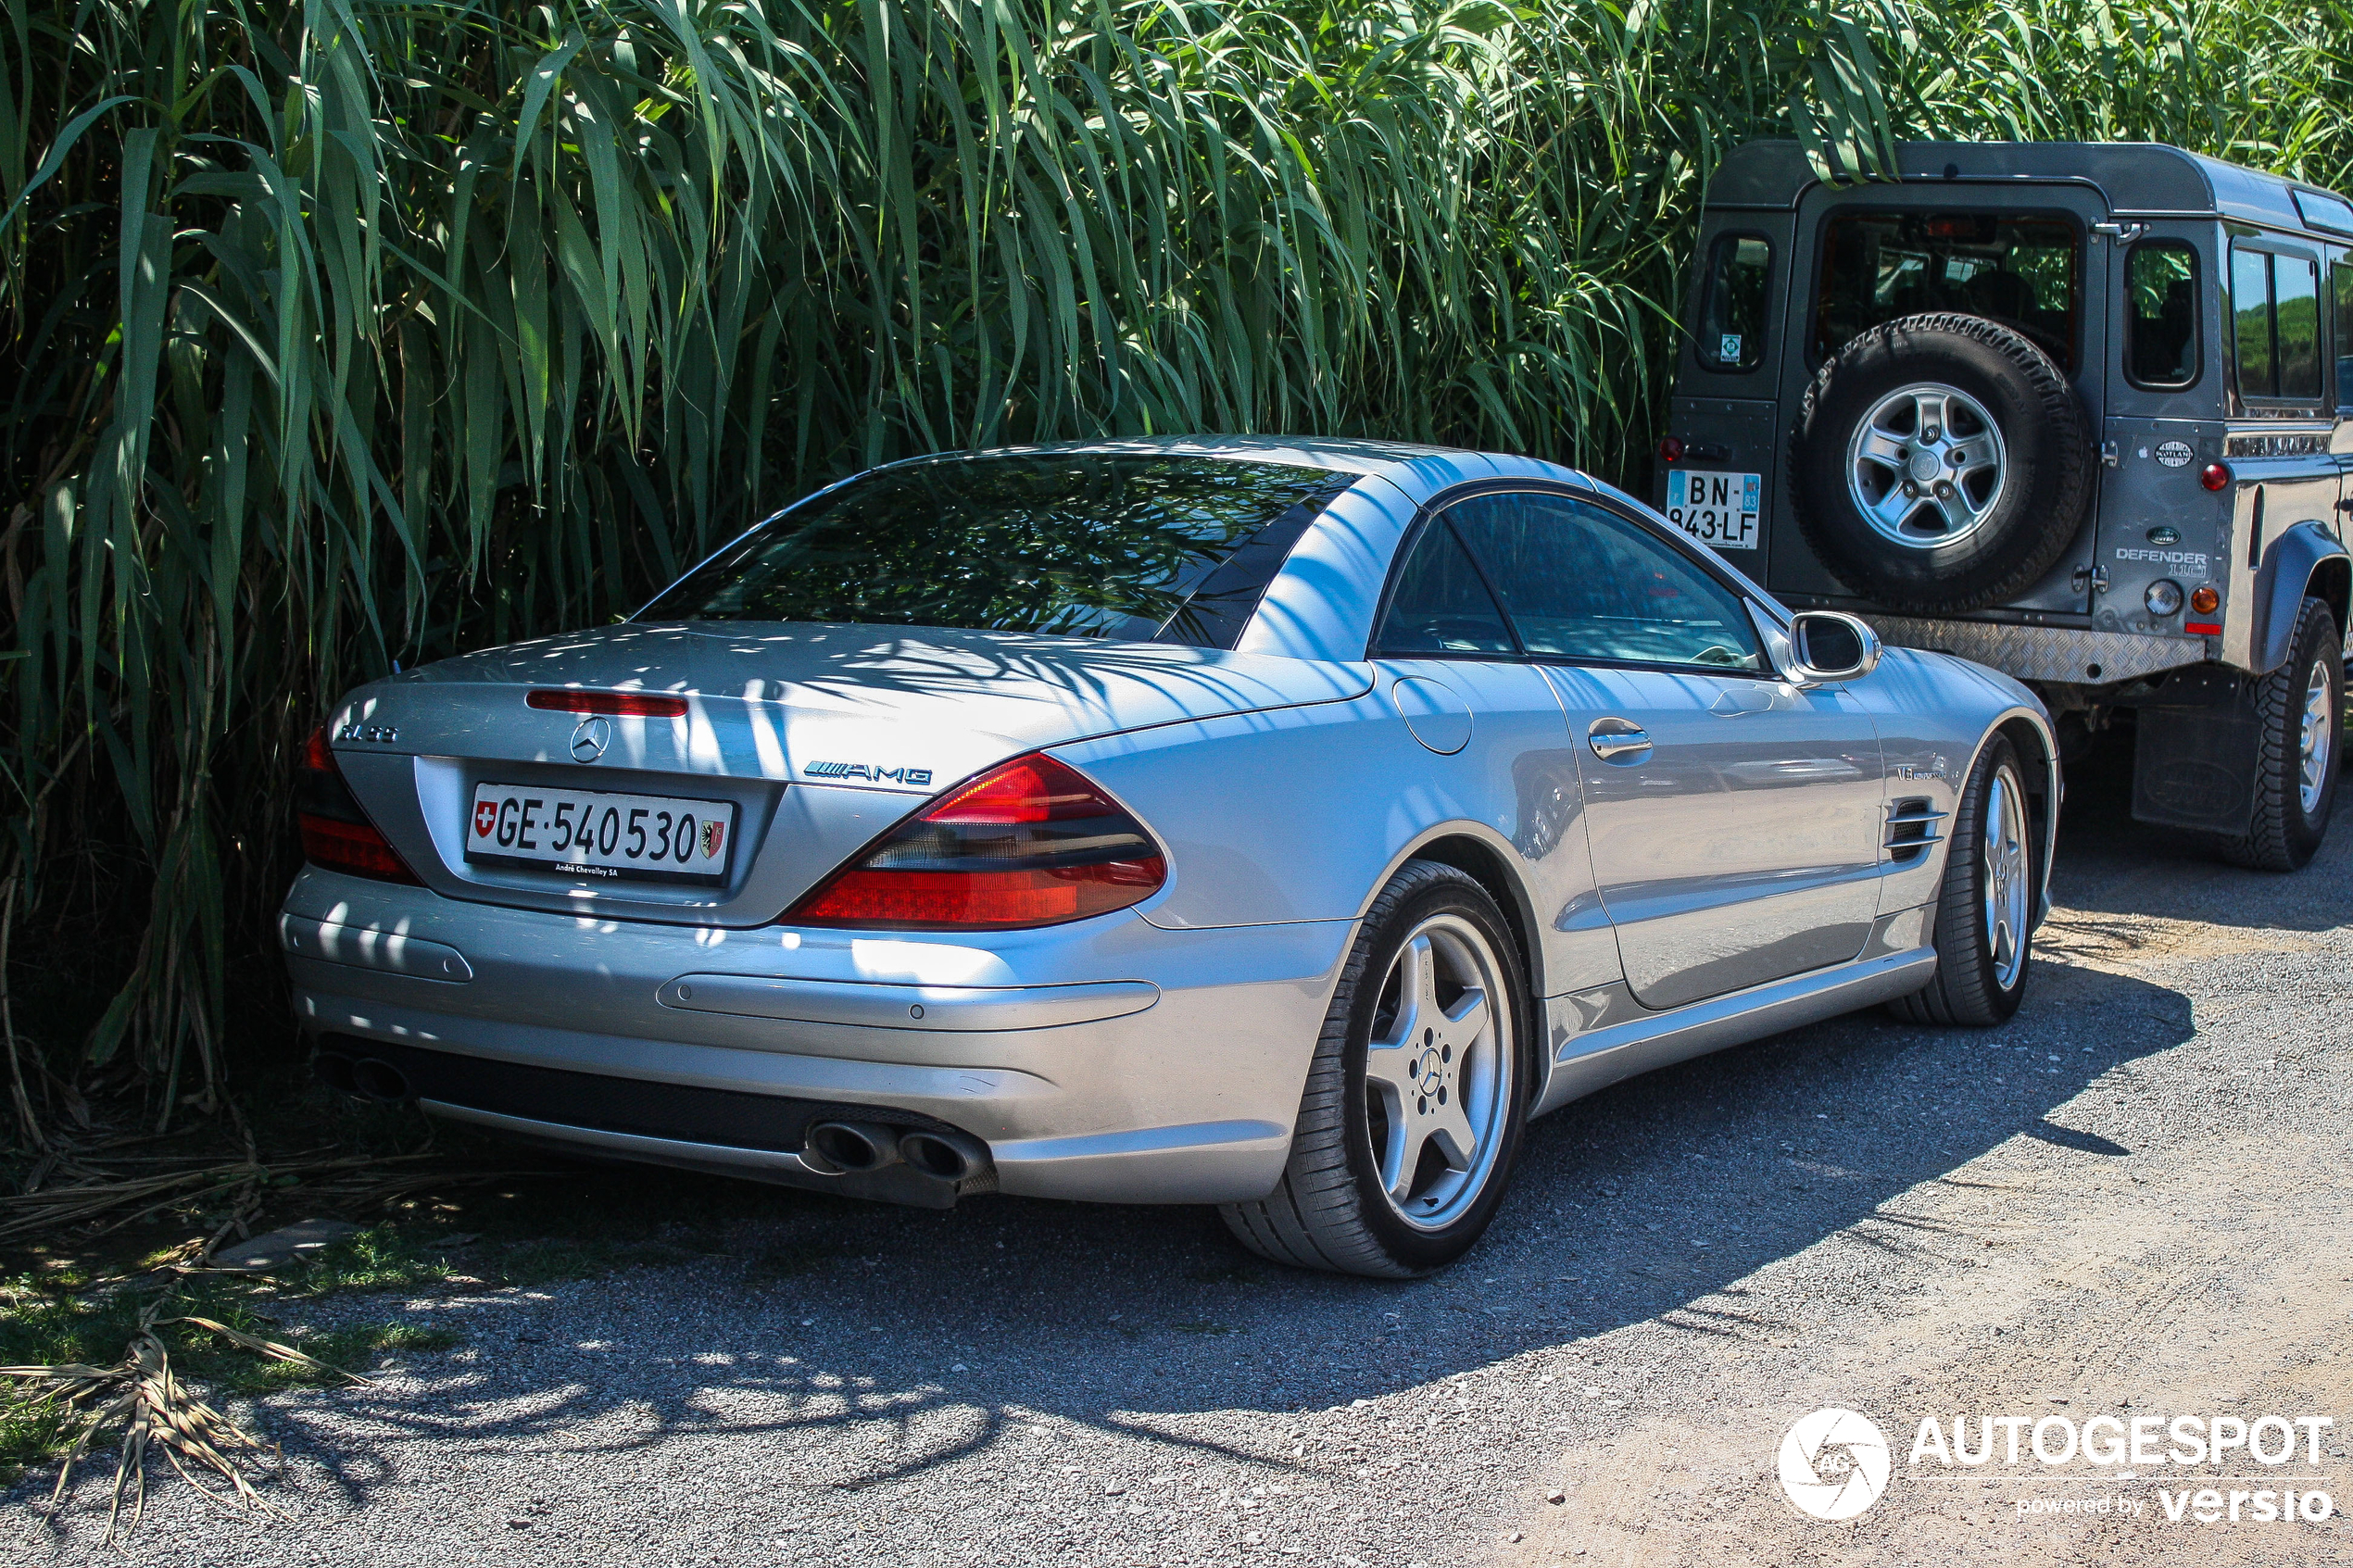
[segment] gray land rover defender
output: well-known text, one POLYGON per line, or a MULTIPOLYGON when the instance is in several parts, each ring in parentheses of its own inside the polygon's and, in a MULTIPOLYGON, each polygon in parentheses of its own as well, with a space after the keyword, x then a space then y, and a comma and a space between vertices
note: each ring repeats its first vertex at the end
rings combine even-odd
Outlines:
POLYGON ((2158 144, 1905 143, 1897 180, 1836 186, 1817 180, 1796 143, 1761 142, 1735 150, 1710 184, 1654 495, 1667 515, 1795 606, 1859 613, 1890 643, 1946 650, 2006 671, 2039 691, 2076 755, 2104 731, 2132 731, 2133 816, 2198 833, 2242 864, 2287 871, 2309 859, 2325 831, 2338 767, 2349 591, 2343 517, 2353 508, 2353 206, 2341 196, 2158 144))

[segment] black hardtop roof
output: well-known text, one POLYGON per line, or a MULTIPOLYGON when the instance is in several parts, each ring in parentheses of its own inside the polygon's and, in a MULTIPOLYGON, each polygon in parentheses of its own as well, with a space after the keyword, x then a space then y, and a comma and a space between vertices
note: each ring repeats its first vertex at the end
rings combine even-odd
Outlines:
MULTIPOLYGON (((1941 182, 1944 180, 2075 180, 2099 188, 2114 214, 2132 217, 2197 216, 2230 218, 2273 227, 2308 229, 2290 194, 2297 189, 2335 195, 2322 187, 2303 184, 2158 143, 1905 142, 1897 144, 1898 167, 1904 182, 1941 182)), ((1790 139, 1745 143, 1728 155, 1708 184, 1708 207, 1789 209, 1818 180, 1799 144, 1790 139)))

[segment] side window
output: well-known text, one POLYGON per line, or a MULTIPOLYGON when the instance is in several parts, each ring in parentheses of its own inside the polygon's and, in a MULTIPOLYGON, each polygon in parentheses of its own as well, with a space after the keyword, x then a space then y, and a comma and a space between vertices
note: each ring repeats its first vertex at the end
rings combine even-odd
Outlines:
POLYGON ((2277 395, 2270 305, 2269 254, 2233 246, 2232 253, 2232 307, 2233 329, 2233 356, 2237 383, 2242 397, 2270 397, 2277 395))
POLYGON ((2319 282, 2317 264, 2309 258, 2233 245, 2232 256, 2233 355, 2239 394, 2246 398, 2317 402, 2321 396, 2319 282))
POLYGON ((1441 516, 1424 529, 1402 571, 1375 642, 1375 650, 1382 655, 1476 654, 1513 655, 1516 650, 1495 602, 1447 519, 1441 516))
POLYGON ((2162 239, 2135 245, 2128 257, 2128 327, 2125 345, 2125 374, 2133 384, 2148 388, 2177 389, 2192 386, 2199 379, 2198 326, 2200 319, 2196 252, 2188 243, 2162 239))
POLYGON ((1663 537, 1597 506, 1548 494, 1498 494, 1464 500, 1446 512, 1497 585, 1520 641, 1530 655, 1579 661, 1691 666, 1721 671, 1764 671, 1768 666, 1741 597, 1663 537))
POLYGON ((2353 406, 2353 265, 2334 260, 2330 267, 2333 332, 2333 354, 2335 363, 2337 396, 2340 405, 2353 406))
POLYGON ((2317 264, 2310 259, 2284 255, 2271 257, 2274 290, 2274 330, 2279 368, 2279 396, 2315 403, 2321 397, 2319 282, 2317 264))
POLYGON ((1755 369, 1762 360, 1772 259, 1771 245, 1757 235, 1725 235, 1717 240, 1710 258, 1695 349, 1702 365, 1720 371, 1743 371, 1755 369))

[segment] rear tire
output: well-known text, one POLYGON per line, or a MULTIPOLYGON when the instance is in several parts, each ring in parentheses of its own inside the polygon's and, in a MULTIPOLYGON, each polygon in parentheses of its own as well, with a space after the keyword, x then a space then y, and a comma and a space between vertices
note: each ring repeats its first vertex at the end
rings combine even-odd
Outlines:
POLYGON ((1275 1262, 1374 1277, 1410 1278, 1445 1267, 1477 1244, 1499 1207, 1525 1132, 1533 1034, 1519 944, 1493 898, 1473 877, 1453 866, 1418 860, 1408 863, 1373 901, 1351 952, 1317 1042, 1281 1184, 1264 1200, 1221 1206, 1220 1213, 1240 1244, 1275 1262))
POLYGON ((1931 937, 1940 960, 1933 979, 1919 992, 1888 1004, 1895 1017, 1922 1025, 1988 1027, 2007 1022, 2021 1003, 2031 965, 2031 935, 2036 913, 2041 857, 2016 747, 2007 738, 1997 734, 1985 746, 1957 808, 1931 937))
POLYGON ((2341 643, 2333 614, 2323 599, 2304 597, 2287 660, 2256 682, 2255 708, 2259 724, 2253 807, 2247 834, 2221 842, 2224 857, 2249 869, 2288 872, 2302 868, 2316 853, 2325 836, 2336 785, 2344 695, 2341 643))

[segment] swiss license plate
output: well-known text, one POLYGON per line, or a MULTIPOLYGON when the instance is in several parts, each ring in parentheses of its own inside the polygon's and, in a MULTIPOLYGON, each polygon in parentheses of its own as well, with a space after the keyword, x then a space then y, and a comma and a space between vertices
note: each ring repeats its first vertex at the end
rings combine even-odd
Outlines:
POLYGON ((1689 470, 1678 468, 1669 471, 1667 509, 1668 519, 1691 536, 1717 549, 1754 550, 1758 547, 1761 474, 1689 470))
POLYGON ((515 866, 597 880, 652 880, 713 884, 724 883, 737 808, 728 802, 486 783, 476 784, 466 829, 465 859, 471 863, 515 866))

